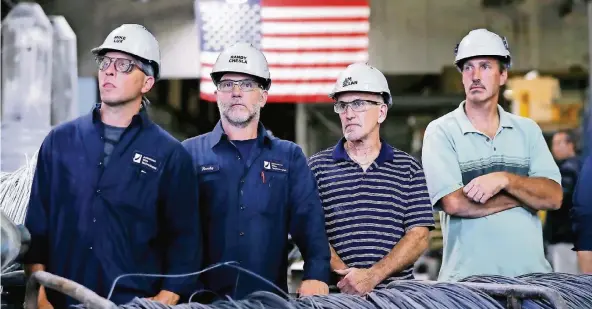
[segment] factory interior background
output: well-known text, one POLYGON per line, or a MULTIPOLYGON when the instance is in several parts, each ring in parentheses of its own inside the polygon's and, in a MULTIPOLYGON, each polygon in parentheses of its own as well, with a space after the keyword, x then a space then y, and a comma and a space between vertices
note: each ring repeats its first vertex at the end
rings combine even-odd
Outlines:
MULTIPOLYGON (((579 153, 588 152, 588 142, 582 134, 589 115, 590 28, 585 0, 351 0, 367 4, 367 10, 333 28, 336 34, 332 42, 310 39, 304 46, 294 46, 280 37, 265 38, 266 28, 260 29, 239 17, 234 21, 242 26, 234 30, 238 34, 261 36, 258 42, 276 57, 294 57, 299 51, 330 55, 328 59, 319 56, 316 67, 291 69, 301 78, 299 86, 280 88, 281 100, 268 102, 263 109, 261 121, 275 136, 298 143, 308 156, 335 144, 342 135, 339 117, 334 113, 327 87, 350 60, 364 60, 382 71, 387 77, 394 103, 381 127, 381 136, 386 142, 420 159, 423 133, 429 122, 455 109, 465 97, 461 77, 453 63, 455 46, 470 29, 486 28, 507 37, 514 62, 500 104, 505 110, 536 120, 548 140, 559 129, 573 129, 578 137, 579 153)), ((31 21, 19 23, 14 11, 22 1, 2 0, 2 172, 11 172, 27 162, 23 153, 33 155, 51 126, 87 113, 99 101, 96 62, 89 50, 99 45, 111 30, 124 23, 139 23, 148 28, 160 42, 162 64, 161 79, 147 97, 152 103, 149 111, 154 121, 180 140, 211 131, 220 117, 216 103, 208 99, 207 89, 211 89, 204 77, 211 68, 212 51, 205 51, 233 38, 211 38, 224 35, 213 30, 222 26, 200 16, 200 1, 180 0, 40 0, 29 3, 38 5, 38 23, 56 26, 54 36, 61 35, 53 51, 44 44, 43 26, 32 29, 28 39, 36 42, 30 48, 35 52, 21 55, 27 59, 29 70, 25 73, 15 73, 17 64, 8 58, 18 52, 23 52, 17 29, 31 21), (22 118, 14 117, 12 112, 21 109, 27 110, 22 118)), ((416 277, 434 280, 437 276, 442 252, 442 231, 438 227, 431 232, 430 248, 415 266, 416 277)), ((302 270, 302 264, 296 249, 291 255, 290 277, 292 290, 296 287, 302 270)), ((290 74, 290 68, 272 66, 271 77, 290 74)), ((313 33, 314 27, 303 22, 301 31, 313 33)))

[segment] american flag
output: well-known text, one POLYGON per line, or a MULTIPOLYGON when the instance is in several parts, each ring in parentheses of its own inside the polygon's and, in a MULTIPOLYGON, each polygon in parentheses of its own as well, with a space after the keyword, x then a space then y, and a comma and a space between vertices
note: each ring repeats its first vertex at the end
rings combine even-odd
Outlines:
POLYGON ((195 12, 200 34, 201 98, 210 101, 215 101, 214 93, 215 87, 211 80, 210 73, 218 55, 222 50, 236 42, 249 42, 263 51, 269 63, 272 82, 269 92, 268 102, 288 102, 301 103, 330 102, 328 95, 340 72, 353 62, 368 61, 369 6, 367 0, 195 0, 195 12))

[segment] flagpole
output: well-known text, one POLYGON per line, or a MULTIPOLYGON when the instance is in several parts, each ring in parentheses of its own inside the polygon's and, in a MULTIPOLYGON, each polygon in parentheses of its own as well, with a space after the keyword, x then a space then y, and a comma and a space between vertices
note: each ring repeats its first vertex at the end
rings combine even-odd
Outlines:
POLYGON ((305 155, 308 157, 310 156, 309 151, 307 135, 308 135, 308 117, 306 103, 304 102, 296 102, 295 119, 295 140, 297 144, 301 147, 305 155))

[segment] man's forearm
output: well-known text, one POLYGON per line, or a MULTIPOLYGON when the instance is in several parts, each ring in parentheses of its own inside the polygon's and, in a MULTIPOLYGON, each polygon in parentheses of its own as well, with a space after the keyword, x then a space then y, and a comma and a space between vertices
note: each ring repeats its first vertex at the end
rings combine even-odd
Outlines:
POLYGON ((440 202, 444 211, 445 212, 450 215, 466 218, 478 218, 483 217, 516 207, 520 205, 520 202, 516 199, 503 192, 501 192, 489 199, 485 204, 477 203, 471 200, 463 194, 462 188, 442 198, 440 202))
POLYGON ((578 257, 578 261, 579 267, 581 272, 587 274, 592 274, 592 251, 578 251, 577 253, 578 257))
POLYGON ((427 248, 429 240, 429 231, 427 227, 414 227, 408 231, 405 235, 385 257, 371 267, 371 269, 375 275, 379 278, 381 282, 389 277, 406 269, 410 265, 414 264, 427 248))
POLYGON ((345 269, 349 267, 341 260, 341 259, 337 254, 333 247, 331 246, 330 245, 331 255, 330 265, 332 271, 336 270, 345 269))
POLYGON ((504 190, 528 207, 537 210, 555 210, 560 208, 563 198, 563 193, 561 185, 550 179, 539 177, 524 177, 510 173, 506 173, 508 180, 508 184, 504 190))

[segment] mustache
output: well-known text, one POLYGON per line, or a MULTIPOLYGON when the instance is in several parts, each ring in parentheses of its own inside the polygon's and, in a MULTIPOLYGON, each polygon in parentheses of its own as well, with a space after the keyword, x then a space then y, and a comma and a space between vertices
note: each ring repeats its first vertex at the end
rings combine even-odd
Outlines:
POLYGON ((474 83, 469 87, 472 88, 476 87, 485 88, 481 83, 480 83, 474 83))

